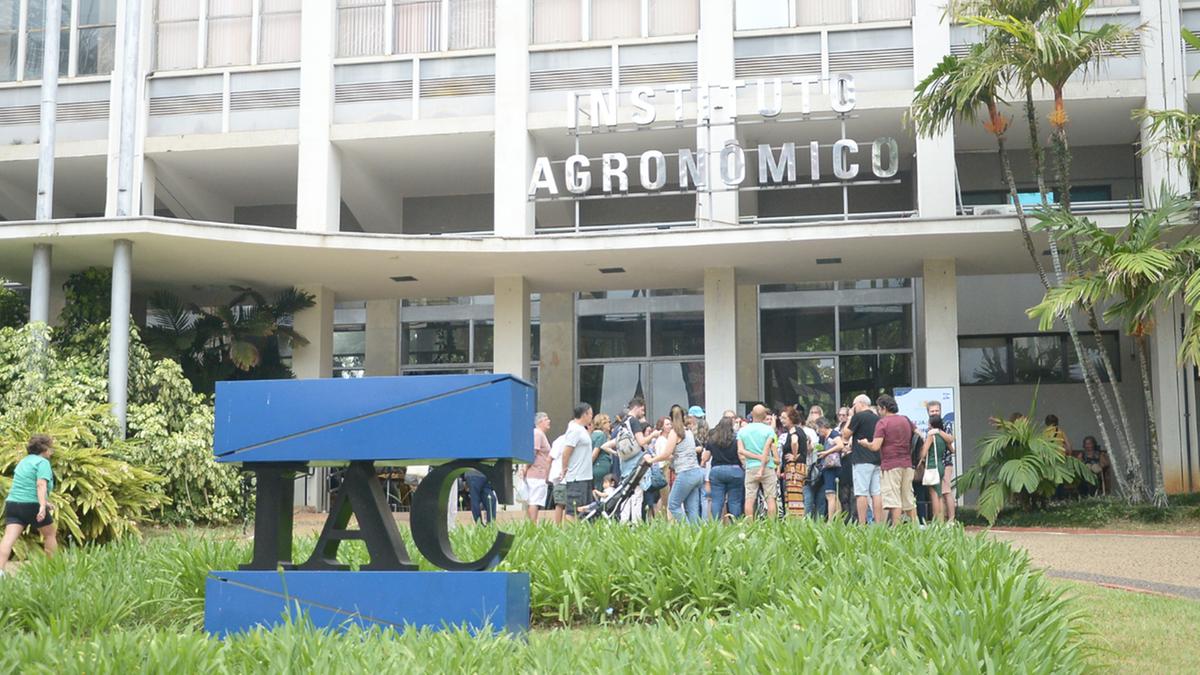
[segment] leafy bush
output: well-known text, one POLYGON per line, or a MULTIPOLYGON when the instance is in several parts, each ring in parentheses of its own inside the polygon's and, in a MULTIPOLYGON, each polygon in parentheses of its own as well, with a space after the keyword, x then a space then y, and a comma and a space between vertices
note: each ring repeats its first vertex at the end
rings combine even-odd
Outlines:
MULTIPOLYGON (((249 559, 249 543, 189 534, 72 550, 54 560, 34 562, 0 586, 0 628, 8 639, 0 670, 15 662, 36 663, 54 671, 105 670, 200 671, 397 669, 440 672, 561 672, 567 669, 666 672, 801 672, 828 667, 843 671, 943 672, 1014 671, 1079 672, 1088 658, 1079 615, 1065 598, 1031 567, 1026 556, 1002 543, 953 528, 891 530, 789 521, 686 528, 658 522, 637 529, 607 524, 567 528, 521 525, 504 569, 530 572, 534 623, 547 628, 566 623, 587 632, 534 631, 527 642, 464 633, 352 631, 346 636, 315 630, 303 621, 274 631, 258 631, 219 643, 200 634, 204 578, 210 569, 228 569, 249 559), (604 631, 585 628, 608 623, 604 631)), ((460 556, 482 551, 495 531, 488 528, 463 527, 451 533, 460 556)), ((366 560, 361 542, 347 542, 340 557, 353 564, 366 560)), ((303 559, 315 543, 312 536, 296 541, 296 558, 303 559)))
POLYGON ((146 383, 147 402, 130 404, 127 418, 130 435, 139 440, 122 451, 123 458, 166 479, 163 489, 170 500, 162 506, 156 519, 165 523, 222 523, 232 521, 241 513, 241 476, 235 467, 215 462, 212 455, 214 412, 203 396, 194 393, 177 363, 169 360, 155 361, 146 383))
POLYGON ((11 476, 16 465, 26 454, 26 442, 34 433, 48 433, 55 439, 55 451, 51 461, 55 475, 55 486, 50 499, 59 528, 66 538, 78 542, 105 542, 137 531, 136 523, 145 520, 148 512, 165 500, 153 487, 163 481, 151 473, 114 458, 110 449, 98 447, 95 429, 109 423, 111 418, 105 409, 98 407, 82 412, 63 412, 43 407, 22 410, 0 416, 0 472, 6 477, 0 488, 6 496, 11 486, 11 476))
MULTIPOLYGON (((28 309, 23 298, 11 289, 0 284, 0 328, 11 327, 18 327, 25 324, 28 318, 28 309)), ((4 278, 0 278, 0 282, 4 282, 4 278)))
POLYGON ((980 453, 975 465, 958 478, 957 486, 960 491, 979 489, 978 511, 989 523, 993 523, 1003 507, 1014 500, 1026 507, 1048 500, 1059 485, 1083 481, 1095 484, 1096 478, 1080 460, 1066 454, 1053 429, 1034 422, 1032 410, 1030 415, 1012 421, 994 420, 995 430, 984 436, 979 443, 980 453))
POLYGON ((224 523, 238 515, 242 489, 236 468, 217 464, 212 457, 213 409, 206 397, 195 394, 176 363, 169 360, 154 360, 141 342, 135 328, 131 329, 129 386, 128 435, 134 443, 118 443, 116 422, 107 413, 107 380, 108 322, 81 329, 66 340, 49 340, 46 326, 31 326, 18 330, 0 328, 0 404, 5 412, 44 409, 75 413, 90 424, 96 448, 113 448, 113 456, 168 479, 147 485, 170 499, 161 499, 155 517, 169 523, 224 523))
MULTIPOLYGON (((1200 524, 1200 493, 1172 495, 1170 506, 1162 508, 1147 504, 1133 505, 1122 499, 1114 497, 1097 497, 1053 503, 1034 510, 1018 509, 1003 509, 995 519, 994 524, 1002 526, 1025 527, 1093 528, 1120 527, 1130 524, 1151 524, 1195 526, 1200 524)), ((960 508, 957 516, 959 521, 968 525, 982 525, 988 523, 974 509, 960 508)))

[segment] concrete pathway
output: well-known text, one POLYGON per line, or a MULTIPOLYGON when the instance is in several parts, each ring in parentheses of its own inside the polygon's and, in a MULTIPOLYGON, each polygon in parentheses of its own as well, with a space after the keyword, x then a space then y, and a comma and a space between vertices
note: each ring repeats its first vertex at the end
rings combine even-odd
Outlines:
POLYGON ((990 535, 1026 550, 1034 564, 1045 569, 1050 576, 1094 583, 1102 585, 1200 600, 1200 536, 1160 533, 1107 531, 992 529, 990 535))

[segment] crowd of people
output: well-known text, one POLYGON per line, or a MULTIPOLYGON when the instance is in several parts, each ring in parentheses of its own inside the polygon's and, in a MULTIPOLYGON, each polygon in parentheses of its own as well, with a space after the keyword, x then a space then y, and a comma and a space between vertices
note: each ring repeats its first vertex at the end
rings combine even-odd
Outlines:
POLYGON ((578 403, 564 433, 550 441, 550 416, 540 411, 534 419, 534 460, 517 471, 517 499, 534 522, 547 510, 555 523, 593 515, 612 504, 611 516, 627 523, 662 516, 678 522, 724 519, 788 516, 898 524, 904 520, 955 520, 956 497, 954 487, 955 437, 943 422, 939 402, 928 403, 928 431, 923 432, 899 411, 894 397, 859 395, 830 420, 820 405, 812 405, 806 413, 792 405, 777 411, 756 404, 745 419, 728 409, 711 429, 703 408, 672 405, 669 414, 656 420, 647 419, 645 401, 635 397, 617 417, 595 413, 588 403, 578 403), (922 519, 917 514, 919 491, 927 492, 930 509, 922 519))

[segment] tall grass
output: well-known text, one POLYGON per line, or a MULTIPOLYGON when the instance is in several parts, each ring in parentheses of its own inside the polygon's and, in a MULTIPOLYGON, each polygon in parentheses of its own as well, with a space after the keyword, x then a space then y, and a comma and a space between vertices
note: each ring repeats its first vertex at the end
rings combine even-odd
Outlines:
MULTIPOLYGON (((689 528, 654 523, 642 528, 518 526, 516 542, 502 569, 530 572, 534 631, 527 641, 463 633, 349 631, 346 635, 319 631, 302 620, 271 632, 259 631, 218 644, 200 632, 204 577, 209 569, 231 569, 249 557, 249 543, 183 535, 74 550, 52 561, 35 561, 0 583, 1 673, 13 664, 37 664, 49 671, 127 672, 356 670, 466 672, 548 672, 566 669, 766 671, 838 668, 899 670, 1073 672, 1085 667, 1087 655, 1076 609, 1031 568, 1025 555, 1001 543, 947 528, 933 530, 862 528, 793 521, 689 528)), ((453 532, 455 547, 462 558, 485 550, 494 532, 466 526, 453 532)), ((366 560, 362 546, 343 546, 344 559, 354 565, 366 560)), ((312 537, 297 541, 298 560, 312 550, 312 537)))

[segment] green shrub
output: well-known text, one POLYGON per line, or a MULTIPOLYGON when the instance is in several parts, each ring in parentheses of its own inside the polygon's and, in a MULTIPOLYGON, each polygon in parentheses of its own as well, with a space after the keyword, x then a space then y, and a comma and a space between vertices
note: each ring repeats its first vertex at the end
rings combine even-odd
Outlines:
MULTIPOLYGON (((23 298, 11 289, 0 283, 0 328, 11 327, 18 327, 24 325, 28 319, 28 309, 23 298)), ((7 281, 0 277, 0 282, 7 281)))
MULTIPOLYGON (((999 542, 951 528, 893 530, 791 521, 687 528, 657 522, 637 529, 608 524, 562 528, 521 525, 504 569, 530 572, 534 630, 527 643, 494 636, 471 637, 465 633, 351 631, 346 636, 318 631, 303 622, 218 643, 200 635, 204 578, 210 569, 229 569, 249 559, 249 543, 188 534, 72 550, 56 559, 32 562, 0 586, 0 630, 9 638, 0 659, 0 672, 16 661, 64 671, 272 671, 562 672, 567 670, 669 672, 805 672, 815 670, 921 672, 1079 672, 1089 658, 1077 611, 1031 567, 1025 555, 999 542)), ((463 526, 451 534, 460 557, 482 551, 495 530, 463 526)), ((360 564, 366 557, 360 542, 343 546, 342 560, 360 564)), ((312 551, 314 536, 296 541, 297 561, 312 551)))
POLYGON ((26 456, 26 443, 34 433, 47 433, 55 439, 55 451, 51 459, 55 477, 55 486, 50 498, 59 530, 67 540, 81 543, 110 541, 137 532, 137 523, 146 519, 147 513, 165 500, 154 487, 163 481, 151 473, 113 457, 111 449, 98 447, 96 429, 111 423, 111 417, 102 406, 79 412, 63 412, 47 407, 36 407, 10 411, 0 417, 0 473, 6 477, 0 489, 6 495, 11 487, 10 477, 17 463, 26 456))
POLYGON ((1029 415, 1011 421, 993 420, 995 430, 985 435, 978 444, 980 452, 975 464, 960 476, 956 485, 960 491, 979 489, 978 512, 990 523, 994 523, 1000 511, 1008 504, 1014 501, 1026 507, 1046 503, 1059 485, 1080 482, 1095 483, 1097 479, 1080 460, 1065 453, 1055 431, 1034 421, 1034 410, 1029 415))
POLYGON ((138 337, 136 328, 131 329, 127 430, 132 443, 118 443, 115 421, 108 415, 92 414, 97 407, 108 405, 107 381, 108 323, 80 328, 71 338, 47 344, 48 329, 44 326, 0 330, 0 408, 6 411, 40 408, 73 412, 90 423, 95 447, 113 447, 113 456, 167 479, 147 485, 170 499, 161 499, 154 519, 169 523, 225 523, 240 513, 241 483, 235 468, 216 463, 212 456, 213 408, 208 398, 195 394, 175 361, 153 359, 138 337))

